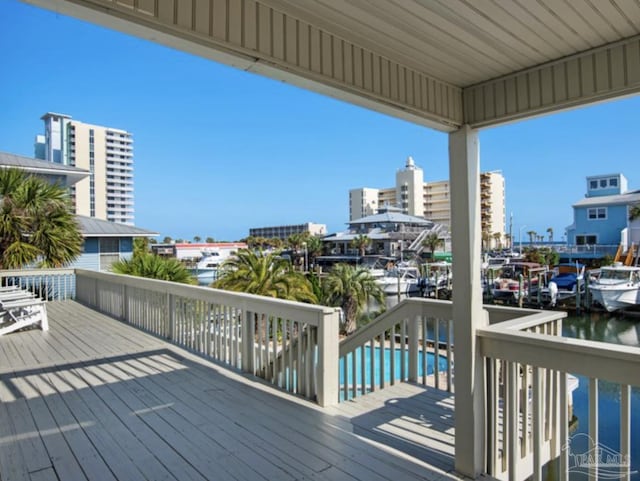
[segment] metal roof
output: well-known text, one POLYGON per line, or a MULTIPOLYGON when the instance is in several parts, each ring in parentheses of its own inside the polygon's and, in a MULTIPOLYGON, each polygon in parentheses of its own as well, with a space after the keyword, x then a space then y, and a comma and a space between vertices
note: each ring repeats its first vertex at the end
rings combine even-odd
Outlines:
POLYGON ((349 222, 349 225, 374 224, 386 224, 393 223, 418 225, 422 225, 426 226, 435 224, 433 222, 419 217, 410 216, 405 214, 394 212, 387 212, 368 216, 349 222))
POLYGON ((76 181, 80 180, 88 176, 89 172, 86 170, 71 166, 59 164, 33 158, 0 151, 0 168, 16 168, 21 169, 29 173, 57 175, 64 175, 76 181))
POLYGON ((154 237, 159 235, 158 233, 136 227, 107 221, 95 218, 77 215, 76 217, 83 237, 154 237))
POLYGON ((624 194, 601 196, 587 197, 573 204, 573 207, 604 206, 605 205, 622 205, 640 203, 640 192, 635 191, 624 194))

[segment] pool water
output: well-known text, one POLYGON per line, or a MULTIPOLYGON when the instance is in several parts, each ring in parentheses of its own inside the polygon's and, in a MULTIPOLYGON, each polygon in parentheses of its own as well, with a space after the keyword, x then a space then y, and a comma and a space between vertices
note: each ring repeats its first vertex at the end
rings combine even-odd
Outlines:
MULTIPOLYGON (((364 346, 365 364, 365 375, 364 384, 370 391, 371 379, 371 346, 364 346)), ((391 380, 391 349, 385 347, 384 352, 383 367, 384 380, 385 384, 389 384, 391 380)), ((356 377, 355 381, 358 387, 359 393, 363 384, 361 364, 361 348, 355 349, 356 377)), ((374 369, 374 378, 376 386, 380 384, 380 359, 381 347, 375 347, 373 359, 374 369)), ((403 353, 397 348, 394 353, 394 370, 396 382, 400 380, 402 371, 401 364, 403 353)), ((435 356, 432 352, 427 352, 426 365, 426 375, 432 375, 435 371, 435 356)), ((351 353, 346 356, 348 370, 347 379, 350 391, 353 385, 353 372, 352 357, 355 353, 351 353)), ((419 350, 418 357, 418 378, 422 377, 424 373, 424 353, 419 350)), ((345 359, 341 357, 339 366, 340 370, 340 390, 344 391, 344 365, 345 359)), ((447 368, 447 358, 439 355, 438 366, 439 372, 446 372, 447 368)), ((408 375, 409 356, 406 349, 404 355, 405 376, 408 375)), ((344 399, 344 394, 342 391, 340 399, 344 399)), ((348 398, 352 397, 351 391, 348 398)))

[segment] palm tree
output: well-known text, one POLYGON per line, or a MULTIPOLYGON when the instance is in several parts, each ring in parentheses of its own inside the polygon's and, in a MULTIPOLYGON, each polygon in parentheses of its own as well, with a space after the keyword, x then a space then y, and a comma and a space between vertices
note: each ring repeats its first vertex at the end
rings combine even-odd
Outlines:
POLYGON ((120 260, 111 265, 111 270, 118 274, 123 274, 187 284, 195 284, 196 281, 187 268, 181 262, 174 258, 165 258, 149 253, 145 253, 135 256, 130 259, 120 260))
POLYGON ((434 232, 428 234, 422 242, 423 246, 428 248, 430 252, 432 259, 435 251, 438 247, 444 246, 444 240, 440 238, 438 234, 434 232))
POLYGON ((209 237, 206 238, 205 242, 208 243, 213 243, 215 242, 214 238, 209 236, 209 237))
POLYGON ((307 235, 299 233, 295 233, 290 235, 287 239, 287 243, 291 249, 295 252, 300 251, 306 241, 307 235))
POLYGON ((323 246, 322 242, 320 238, 316 236, 310 236, 307 240, 307 249, 309 257, 309 263, 315 263, 315 258, 322 254, 323 246))
POLYGON ((149 253, 149 246, 150 242, 149 238, 145 237, 136 237, 133 242, 133 257, 143 255, 149 253))
POLYGON ((197 235, 193 237, 194 244, 195 243, 199 243, 201 241, 201 237, 197 235))
POLYGON ((511 249, 513 247, 512 244, 512 235, 508 233, 507 233, 503 235, 505 236, 504 237, 506 245, 511 249))
POLYGON ((343 330, 346 335, 350 334, 356 330, 358 317, 370 299, 376 300, 380 306, 385 306, 385 298, 382 290, 368 270, 361 267, 356 267, 346 264, 336 264, 324 280, 323 289, 328 303, 332 306, 338 306, 342 308, 344 313, 344 321, 343 330))
POLYGON ((547 234, 548 232, 549 242, 552 243, 553 241, 553 235, 554 231, 552 227, 548 227, 546 230, 547 234))
POLYGON ((316 303, 317 299, 312 290, 311 284, 301 273, 294 271, 290 262, 272 253, 255 252, 247 249, 242 249, 237 252, 236 256, 231 258, 224 263, 224 273, 212 286, 216 288, 265 296, 310 303, 316 303))
POLYGON ((499 249, 501 248, 501 243, 502 235, 500 232, 496 232, 492 235, 495 242, 495 247, 499 249))
POLYGON ((530 244, 533 244, 535 239, 537 235, 537 232, 532 230, 527 232, 527 236, 528 234, 530 239, 530 244))
POLYGON ((56 184, 51 184, 40 178, 33 176, 26 176, 24 172, 16 169, 2 169, 0 175, 0 269, 19 268, 39 261, 41 267, 61 267, 71 262, 81 253, 83 242, 81 233, 73 215, 66 190, 56 184))
POLYGON ((353 239, 350 244, 352 248, 357 249, 361 257, 365 255, 366 250, 371 244, 371 240, 368 236, 363 234, 359 234, 353 239))
POLYGON ((487 250, 488 243, 489 243, 491 238, 491 234, 487 231, 482 231, 481 236, 482 245, 482 249, 483 251, 487 250))
POLYGON ((629 221, 633 221, 639 218, 640 218, 640 203, 629 207, 629 221))

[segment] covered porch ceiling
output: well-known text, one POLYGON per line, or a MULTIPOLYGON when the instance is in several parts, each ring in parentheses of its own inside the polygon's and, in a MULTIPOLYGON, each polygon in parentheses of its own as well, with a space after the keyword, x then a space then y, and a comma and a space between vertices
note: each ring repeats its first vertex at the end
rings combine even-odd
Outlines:
POLYGON ((263 0, 29 0, 25 1, 267 76, 449 133, 465 124, 479 128, 631 94, 640 91, 640 3, 633 0, 263 0))

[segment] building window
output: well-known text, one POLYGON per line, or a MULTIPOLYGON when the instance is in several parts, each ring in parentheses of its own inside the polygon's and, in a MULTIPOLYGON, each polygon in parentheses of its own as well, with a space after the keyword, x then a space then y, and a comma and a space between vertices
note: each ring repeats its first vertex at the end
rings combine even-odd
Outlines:
POLYGON ((120 243, 118 238, 100 238, 99 242, 100 252, 100 270, 108 270, 112 264, 120 259, 120 243))
POLYGON ((599 207, 597 208, 589 208, 588 211, 588 219, 591 220, 603 220, 607 218, 607 208, 603 207, 599 207))
POLYGON ((600 182, 600 187, 602 188, 606 188, 607 186, 607 179, 601 179, 600 182))
POLYGON ((576 235, 576 245, 593 245, 597 244, 597 236, 595 235, 576 235))
POLYGON ((609 185, 612 187, 617 187, 618 185, 618 179, 616 178, 610 178, 609 181, 609 185))

